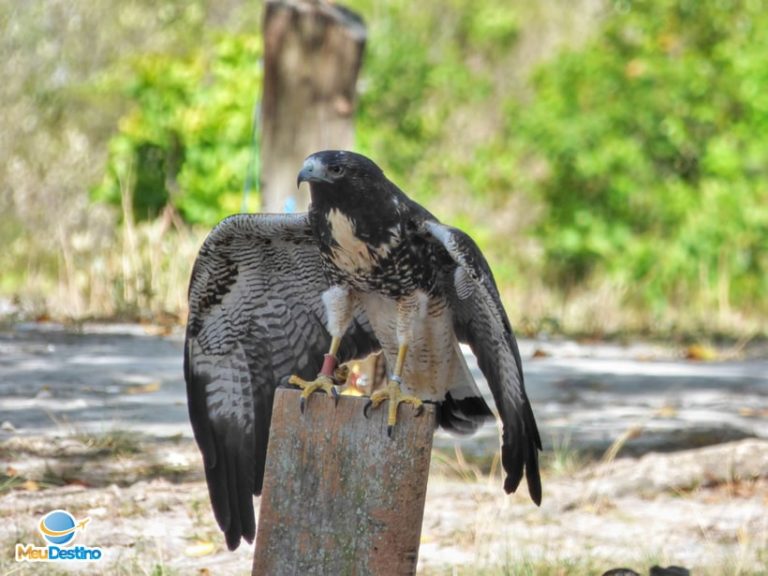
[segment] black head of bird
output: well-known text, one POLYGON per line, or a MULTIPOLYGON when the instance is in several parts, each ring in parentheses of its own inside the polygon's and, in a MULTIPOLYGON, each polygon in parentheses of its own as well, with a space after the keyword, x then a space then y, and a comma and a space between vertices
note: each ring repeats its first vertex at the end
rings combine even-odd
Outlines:
POLYGON ((354 200, 350 196, 364 196, 361 198, 353 198, 357 201, 374 200, 380 193, 391 193, 391 191, 380 190, 376 187, 361 185, 376 182, 390 182, 384 178, 382 169, 368 158, 354 152, 339 150, 327 150, 314 153, 306 158, 297 178, 297 186, 304 182, 309 182, 313 203, 325 200, 330 200, 329 196, 344 195, 347 201, 354 200))

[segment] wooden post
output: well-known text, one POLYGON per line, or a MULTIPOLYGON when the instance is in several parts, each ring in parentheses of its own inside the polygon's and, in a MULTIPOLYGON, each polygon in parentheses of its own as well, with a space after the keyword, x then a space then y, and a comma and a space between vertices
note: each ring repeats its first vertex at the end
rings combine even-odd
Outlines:
POLYGON ((397 575, 415 573, 417 562, 435 420, 435 407, 427 404, 422 415, 416 418, 412 406, 401 405, 393 438, 387 436, 386 405, 372 411, 370 419, 364 417, 365 398, 342 395, 337 404, 323 393, 312 394, 303 415, 299 411, 299 390, 278 389, 275 397, 259 517, 253 576, 273 576, 303 574, 362 575, 366 574, 397 575))
POLYGON ((353 119, 356 101, 356 81, 361 65, 366 36, 365 24, 359 16, 344 7, 321 0, 267 0, 263 28, 265 46, 263 94, 262 98, 261 175, 262 212, 302 211, 308 206, 308 190, 304 189, 298 194, 296 188, 296 177, 305 156, 323 149, 348 149, 352 147, 354 134, 353 119))

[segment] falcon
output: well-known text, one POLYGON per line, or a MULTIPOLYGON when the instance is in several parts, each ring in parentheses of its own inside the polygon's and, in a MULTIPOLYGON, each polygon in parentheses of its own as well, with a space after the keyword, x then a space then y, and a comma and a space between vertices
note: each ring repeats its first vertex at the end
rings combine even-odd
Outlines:
POLYGON ((538 505, 542 495, 538 461, 541 440, 525 389, 520 353, 489 265, 473 240, 462 231, 443 224, 393 184, 373 161, 354 152, 329 150, 309 155, 298 174, 297 185, 308 181, 312 200, 307 214, 237 214, 222 221, 206 239, 195 262, 190 283, 184 366, 191 423, 202 454, 213 512, 231 550, 255 537, 253 496, 261 493, 274 390, 283 384, 301 387, 300 410, 311 409, 307 402, 315 390, 337 395, 337 370, 341 364, 381 350, 391 371, 386 387, 373 393, 365 410, 388 404, 388 434, 396 433, 397 405, 408 402, 418 408, 426 401, 437 403, 439 426, 466 435, 494 417, 472 377, 458 344, 467 343, 488 383, 502 425, 501 460, 505 473, 504 492, 514 492, 525 475, 531 499, 538 505))

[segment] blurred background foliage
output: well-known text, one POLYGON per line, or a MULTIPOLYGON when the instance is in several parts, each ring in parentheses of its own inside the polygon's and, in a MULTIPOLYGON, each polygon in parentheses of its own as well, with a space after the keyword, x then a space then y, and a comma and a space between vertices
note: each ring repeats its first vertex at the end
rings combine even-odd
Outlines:
POLYGON ((623 14, 606 20, 582 49, 563 54, 538 70, 533 80, 536 99, 531 107, 512 107, 510 130, 521 134, 532 152, 544 156, 548 173, 535 184, 547 211, 537 227, 545 249, 548 277, 558 285, 579 283, 598 274, 630 287, 626 296, 662 319, 672 307, 697 307, 714 315, 736 309, 765 315, 768 286, 768 139, 759 136, 768 126, 768 60, 763 57, 768 45, 762 26, 768 24, 768 6, 759 1, 664 1, 627 3, 623 14))
MULTIPOLYGON (((480 0, 350 0, 347 4, 362 15, 370 28, 357 113, 357 148, 379 162, 394 181, 446 221, 467 229, 488 253, 515 323, 530 332, 554 329, 593 334, 647 331, 665 336, 682 331, 746 335, 766 331, 768 280, 768 63, 768 2, 761 0, 594 0, 523 2, 480 0)), ((0 0, 4 81, 0 87, 0 149, 6 161, 0 168, 0 209, 3 213, 0 292, 13 299, 20 313, 78 318, 94 316, 183 316, 187 278, 196 250, 208 229, 227 213, 258 209, 258 105, 261 88, 261 2, 245 0, 208 1, 0 0)))
POLYGON ((103 181, 94 190, 93 199, 120 205, 122 196, 131 194, 133 215, 140 220, 156 218, 166 207, 178 210, 186 222, 213 225, 225 215, 238 211, 242 205, 244 178, 258 161, 258 150, 253 145, 254 109, 261 86, 260 58, 262 45, 260 37, 246 34, 216 34, 209 43, 180 56, 145 54, 123 62, 105 78, 101 89, 118 93, 132 105, 118 121, 117 132, 109 141, 106 171, 103 181))

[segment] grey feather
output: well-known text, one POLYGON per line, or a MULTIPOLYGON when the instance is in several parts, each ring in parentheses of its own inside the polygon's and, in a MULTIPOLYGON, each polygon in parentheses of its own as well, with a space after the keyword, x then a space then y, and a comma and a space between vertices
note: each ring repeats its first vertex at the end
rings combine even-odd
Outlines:
MULTIPOLYGON (((284 215, 234 215, 221 222, 204 241, 193 270, 189 293, 189 314, 185 346, 185 368, 190 416, 195 436, 202 453, 214 513, 231 549, 238 547, 241 537, 252 542, 255 531, 252 496, 261 492, 274 389, 294 373, 309 379, 317 373, 330 341, 325 325, 325 312, 320 296, 329 286, 321 267, 321 259, 306 214, 284 215)), ((343 341, 339 354, 340 361, 365 356, 379 346, 365 317, 359 312, 343 341)))

